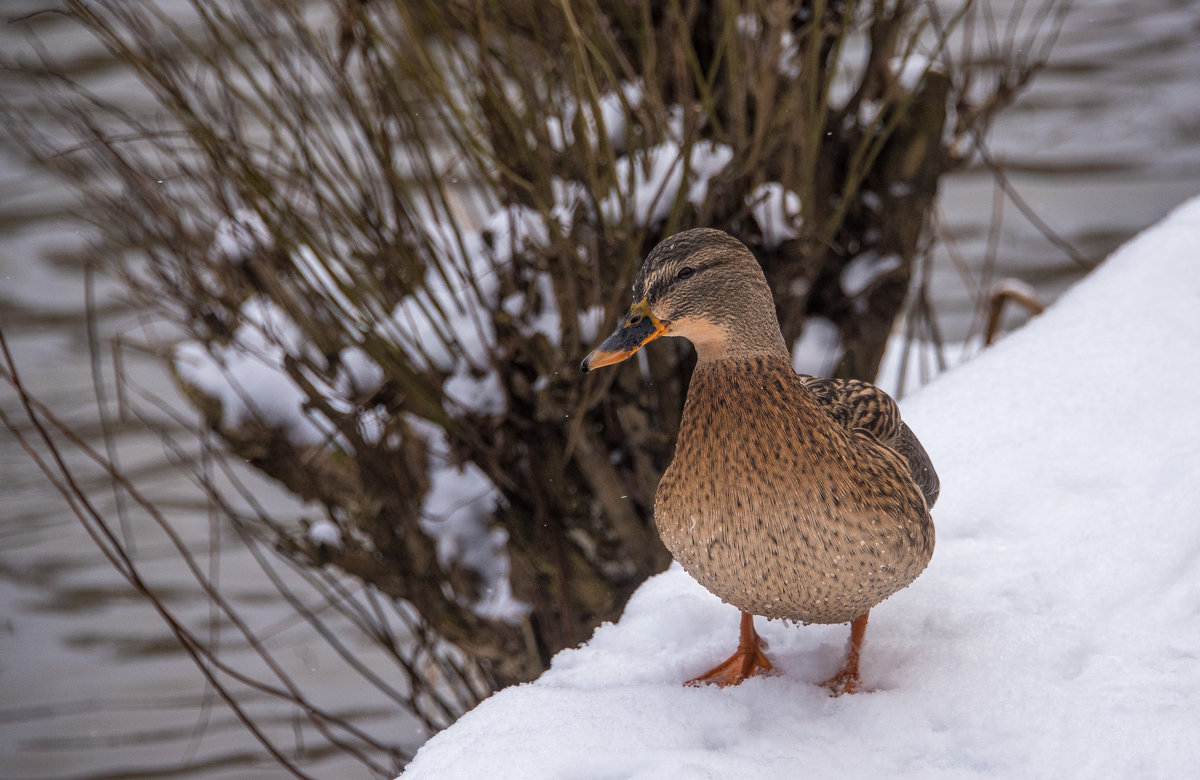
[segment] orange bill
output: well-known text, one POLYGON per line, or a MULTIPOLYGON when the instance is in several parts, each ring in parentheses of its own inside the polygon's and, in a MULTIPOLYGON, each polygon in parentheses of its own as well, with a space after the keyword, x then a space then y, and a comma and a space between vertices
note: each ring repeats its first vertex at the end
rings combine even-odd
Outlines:
POLYGON ((593 369, 622 362, 633 354, 644 345, 668 332, 668 324, 661 321, 653 315, 645 298, 633 305, 619 327, 583 360, 581 370, 586 373, 593 369))

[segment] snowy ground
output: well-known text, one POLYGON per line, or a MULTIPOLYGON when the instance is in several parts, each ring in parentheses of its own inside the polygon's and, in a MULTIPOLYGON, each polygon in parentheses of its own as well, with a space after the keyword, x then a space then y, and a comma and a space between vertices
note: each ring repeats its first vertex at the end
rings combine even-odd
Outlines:
POLYGON ((472 778, 928 778, 1193 777, 1200 760, 1200 408, 1189 394, 1200 388, 1200 197, 1127 245, 1041 317, 968 364, 904 401, 902 412, 928 448, 942 477, 943 493, 934 513, 940 539, 931 566, 916 583, 873 610, 862 671, 872 694, 831 698, 815 683, 835 673, 843 657, 847 627, 758 622, 778 672, 727 690, 680 685, 733 651, 738 615, 675 567, 641 586, 618 624, 606 624, 581 648, 561 652, 539 681, 498 693, 424 746, 403 776, 406 780, 472 778))

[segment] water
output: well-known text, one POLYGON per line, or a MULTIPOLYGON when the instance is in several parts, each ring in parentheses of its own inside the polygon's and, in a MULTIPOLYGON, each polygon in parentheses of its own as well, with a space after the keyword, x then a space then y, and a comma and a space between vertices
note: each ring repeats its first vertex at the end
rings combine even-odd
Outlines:
MULTIPOLYGON (((160 620, 113 570, 65 504, 16 442, 5 432, 0 439, 0 778, 114 777, 263 778, 284 775, 212 694, 160 620)), ((991 149, 1037 213, 1085 255, 1096 259, 1200 190, 1200 6, 1166 0, 1080 1, 1065 29, 1050 67, 1016 106, 999 116, 991 149)), ((85 320, 85 271, 79 259, 88 231, 69 218, 70 193, 26 165, 0 135, 0 324, 28 384, 55 412, 82 429, 91 444, 102 447, 85 320)), ((323 704, 353 712, 363 726, 384 737, 412 727, 393 715, 395 708, 377 699, 304 627, 281 622, 289 612, 237 545, 226 545, 220 568, 223 587, 256 623, 269 626, 272 650, 323 704)), ((157 435, 125 422, 115 434, 123 464, 202 547, 216 531, 197 491, 171 462, 157 435)), ((1082 273, 1008 205, 1004 207, 995 275, 1023 278, 1052 300, 1082 273)), ((941 207, 954 247, 976 269, 986 256, 996 188, 991 176, 978 168, 957 175, 946 185, 941 207)), ((178 576, 177 559, 147 518, 134 518, 140 564, 170 590, 172 604, 186 616, 203 618, 208 603, 191 578, 178 576)), ((934 281, 935 302, 947 337, 961 337, 970 329, 976 304, 945 253, 940 253, 934 281)), ((49 20, 78 73, 119 92, 123 86, 94 45, 49 20)), ((138 311, 120 302, 113 284, 97 280, 95 292, 103 331, 143 339, 138 311)), ((127 350, 125 368, 153 394, 174 397, 154 355, 127 350)), ((321 776, 366 777, 366 771, 334 756, 316 757, 311 771, 321 776)), ((103 476, 92 472, 87 488, 106 512, 114 502, 103 476)), ((253 488, 269 504, 287 508, 288 498, 258 479, 253 488)), ((0 49, 10 51, 22 34, 18 27, 0 27, 0 49)), ((0 409, 21 418, 14 393, 0 388, 0 409)), ((232 658, 251 665, 253 656, 229 634, 232 658)), ((2 13, 16 17, 39 2, 7 2, 2 13)), ((295 724, 272 724, 287 744, 295 724)), ((263 713, 268 704, 259 697, 250 705, 263 713)))
MULTIPOLYGON (((998 116, 991 146, 993 156, 1002 161, 1021 195, 1044 220, 1089 258, 1101 259, 1131 235, 1162 217, 1176 205, 1200 192, 1200 81, 1200 7, 1187 0, 1077 0, 1048 66, 1018 103, 998 116)), ((1035 285, 1050 300, 1078 278, 1080 269, 1006 204, 997 274, 1017 277, 1035 285)), ((978 262, 986 253, 986 239, 995 190, 993 178, 977 168, 952 177, 942 194, 941 207, 961 254, 978 262)), ((949 332, 962 327, 968 304, 948 262, 942 262, 935 290, 949 332)))

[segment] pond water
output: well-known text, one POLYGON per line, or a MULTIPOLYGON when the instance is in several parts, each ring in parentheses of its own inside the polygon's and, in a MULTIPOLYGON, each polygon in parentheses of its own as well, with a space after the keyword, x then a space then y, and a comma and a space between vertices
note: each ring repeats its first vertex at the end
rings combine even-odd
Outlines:
MULTIPOLYGON (((202 678, 157 615, 118 576, 67 505, 12 436, 3 431, 0 440, 0 778, 186 777, 280 777, 283 773, 205 686, 202 678)), ((1087 257, 1097 259, 1200 189, 1200 4, 1162 0, 1077 1, 1047 71, 996 124, 991 148, 1018 190, 1042 219, 1087 257)), ((89 278, 80 259, 88 231, 70 218, 71 195, 61 185, 30 167, 0 133, 0 327, 29 388, 100 450, 104 448, 86 322, 89 278)), ((290 611, 236 545, 225 544, 220 564, 221 585, 256 624, 265 626, 275 653, 320 702, 346 713, 375 734, 417 733, 385 703, 358 696, 365 689, 308 630, 287 620, 290 611)), ((221 529, 210 524, 202 497, 156 434, 132 420, 112 422, 121 463, 144 489, 185 523, 202 549, 221 529)), ((996 248, 997 275, 1023 279, 1051 301, 1083 272, 1007 204, 996 248)), ((955 175, 945 186, 940 207, 952 245, 965 262, 977 268, 987 254, 997 189, 990 173, 976 168, 955 175)), ((148 520, 133 517, 139 563, 171 591, 172 602, 186 616, 203 616, 207 601, 192 579, 172 571, 179 560, 148 520)), ((933 292, 944 332, 950 341, 967 335, 976 305, 945 251, 938 255, 933 292)), ((143 314, 120 302, 116 285, 96 278, 92 291, 102 332, 141 341, 143 314)), ((103 78, 107 64, 95 45, 42 19, 38 24, 58 38, 81 77, 103 78)), ((154 354, 126 349, 124 369, 150 394, 174 398, 154 354)), ((363 768, 334 756, 312 756, 311 771, 320 776, 367 777, 363 768)), ((102 474, 92 472, 85 486, 103 512, 113 511, 114 498, 102 474)), ((264 503, 286 507, 288 498, 251 474, 243 474, 264 503)), ((16 51, 24 34, 21 24, 0 25, 0 51, 16 51)), ((23 421, 16 394, 0 386, 0 410, 23 421)), ((42 3, 8 2, 0 13, 14 19, 42 3)), ((179 437, 185 452, 197 451, 185 428, 156 417, 179 437)), ((116 392, 108 373, 102 379, 109 410, 116 392)), ((301 727, 285 721, 271 724, 285 734, 301 727)), ((249 651, 235 646, 232 657, 250 661, 249 651)), ((265 713, 270 703, 262 697, 250 704, 265 713)))

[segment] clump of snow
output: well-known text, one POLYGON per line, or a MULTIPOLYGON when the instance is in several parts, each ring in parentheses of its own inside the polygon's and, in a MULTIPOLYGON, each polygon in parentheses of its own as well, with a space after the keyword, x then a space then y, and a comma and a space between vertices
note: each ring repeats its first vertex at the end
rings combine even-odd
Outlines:
POLYGON ((332 434, 329 425, 303 408, 308 397, 294 383, 285 368, 285 356, 290 355, 305 355, 308 347, 299 329, 282 309, 265 297, 255 297, 244 303, 239 312, 239 327, 231 343, 226 345, 185 342, 177 346, 174 353, 174 365, 181 379, 207 396, 217 399, 221 403, 223 427, 232 428, 250 419, 256 419, 270 426, 284 429, 293 442, 312 445, 327 439, 332 434))
POLYGON ((893 57, 888 62, 889 69, 898 83, 908 91, 913 92, 919 87, 921 82, 929 72, 943 72, 940 64, 924 55, 916 52, 911 52, 905 56, 893 57))
POLYGON ((790 30, 784 30, 781 34, 781 40, 782 50, 777 69, 779 74, 789 79, 798 79, 803 71, 803 59, 801 49, 796 37, 790 30))
POLYGON ((699 208, 707 197, 710 180, 722 172, 733 159, 733 149, 727 145, 706 141, 702 141, 689 148, 689 185, 687 200, 693 206, 699 208))
POLYGON ((329 520, 323 519, 314 523, 309 527, 308 534, 309 539, 314 543, 326 545, 332 547, 340 547, 342 542, 341 531, 337 525, 329 520))
POLYGON ((837 326, 826 317, 809 317, 805 322, 804 327, 792 350, 792 365, 797 372, 810 375, 827 375, 834 367, 841 354, 841 335, 837 326))
POLYGON ((444 431, 421 418, 409 417, 412 428, 428 442, 430 487, 422 506, 421 528, 435 540, 439 563, 444 567, 456 562, 480 576, 480 599, 467 605, 481 617, 516 622, 528 612, 529 605, 516 599, 512 592, 509 575, 510 563, 506 548, 508 537, 505 530, 488 522, 500 498, 499 491, 478 467, 470 463, 456 465, 451 462, 449 448, 444 431))
POLYGON ((739 35, 752 41, 756 39, 762 34, 763 26, 762 21, 758 15, 753 13, 743 13, 735 16, 735 28, 739 35))
POLYGON ((586 645, 559 653, 538 682, 501 691, 426 744, 407 769, 405 780, 489 777, 786 778, 807 775, 845 778, 1188 777, 1200 761, 1200 523, 1200 421, 1185 393, 1200 385, 1200 266, 1200 205, 1198 198, 1134 240, 1029 325, 903 402, 904 415, 929 450, 942 478, 943 494, 934 514, 940 539, 931 566, 914 584, 873 611, 863 661, 864 682, 875 692, 832 699, 818 684, 841 666, 848 631, 845 626, 801 626, 758 620, 778 672, 729 689, 680 685, 732 652, 739 616, 675 567, 637 590, 619 623, 602 625, 586 645))
POLYGON ((379 324, 380 335, 397 343, 416 367, 448 373, 487 367, 495 339, 490 314, 500 288, 497 272, 505 253, 529 240, 535 228, 526 209, 500 209, 487 220, 491 249, 480 231, 457 232, 445 220, 430 217, 424 225, 438 261, 432 264, 419 291, 405 298, 393 311, 391 318, 379 324))
POLYGON ((496 372, 490 371, 477 376, 467 371, 459 371, 448 378, 443 385, 443 392, 446 399, 466 410, 484 414, 501 414, 505 408, 505 396, 503 387, 496 372))
POLYGON ((855 298, 868 289, 883 276, 901 267, 900 258, 895 255, 883 255, 873 252, 864 252, 853 259, 843 268, 839 280, 839 285, 843 293, 850 298, 855 298))
POLYGON ((547 123, 551 146, 560 152, 575 142, 574 124, 582 118, 586 142, 596 148, 602 126, 607 142, 617 151, 625 150, 628 130, 626 105, 634 109, 642 102, 643 88, 639 81, 622 82, 619 92, 611 92, 601 95, 596 102, 600 115, 589 105, 580 106, 574 96, 569 97, 560 117, 551 117, 547 123))
POLYGON ((687 201, 698 208, 707 195, 709 181, 726 167, 733 157, 732 148, 706 140, 682 149, 676 142, 669 141, 621 158, 614 166, 617 179, 616 189, 600 203, 601 216, 609 223, 619 222, 622 214, 629 213, 635 225, 648 226, 665 219, 669 215, 681 186, 687 185, 687 201))
POLYGON ((452 338, 430 295, 423 291, 405 298, 396 308, 391 322, 384 325, 384 336, 401 345, 408 359, 419 369, 449 372, 455 367, 456 357, 452 345, 452 338))
MULTIPOLYGON (((305 336, 283 309, 265 297, 250 298, 239 310, 239 326, 228 345, 190 341, 177 344, 172 361, 181 380, 221 404, 221 427, 234 428, 253 419, 283 431, 293 443, 304 445, 325 443, 349 449, 349 445, 321 413, 305 408, 310 399, 289 374, 284 365, 288 355, 298 359, 298 367, 306 360, 318 365, 323 359, 314 353, 305 336)), ((383 407, 357 408, 358 404, 382 385, 385 373, 359 346, 344 349, 339 355, 339 370, 332 383, 308 371, 306 381, 339 413, 355 412, 359 435, 370 445, 381 442, 389 415, 383 407)))
POLYGON ((605 308, 598 305, 587 308, 577 314, 581 338, 586 344, 596 341, 599 336, 605 320, 605 308))
POLYGON ((355 346, 341 350, 338 361, 340 368, 335 386, 340 396, 344 398, 353 398, 373 394, 384 382, 386 377, 382 369, 362 348, 355 346))
POLYGON ((510 206, 498 210, 486 219, 480 234, 488 244, 496 265, 506 265, 510 263, 514 255, 534 246, 545 246, 549 240, 548 226, 539 211, 526 206, 510 206))
POLYGON ((801 201, 799 195, 777 182, 768 182, 755 189, 747 198, 753 216, 762 234, 764 245, 768 248, 774 248, 784 241, 798 237, 797 227, 800 221, 801 201))
POLYGON ((221 220, 215 230, 209 253, 214 260, 223 259, 236 262, 272 246, 273 242, 269 230, 257 211, 241 208, 221 220))
POLYGON ((524 291, 514 293, 506 298, 501 304, 501 308, 518 321, 524 320, 526 336, 538 333, 544 335, 553 344, 559 343, 561 335, 561 317, 556 305, 552 278, 549 273, 540 272, 535 275, 524 291), (530 292, 536 293, 540 306, 538 313, 525 316, 523 310, 530 292))
POLYGON ((432 265, 420 290, 404 298, 378 326, 380 336, 397 344, 416 368, 448 375, 443 391, 455 404, 484 413, 501 413, 504 409, 504 395, 491 363, 495 344, 493 311, 498 305, 498 269, 511 261, 512 254, 547 239, 546 226, 538 213, 522 206, 498 210, 487 219, 483 230, 457 233, 447 229, 446 223, 432 218, 425 225, 439 261, 432 265))

